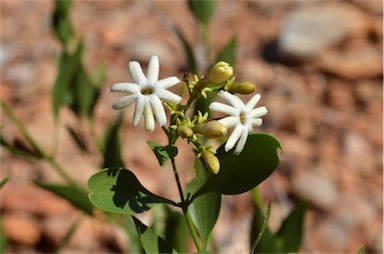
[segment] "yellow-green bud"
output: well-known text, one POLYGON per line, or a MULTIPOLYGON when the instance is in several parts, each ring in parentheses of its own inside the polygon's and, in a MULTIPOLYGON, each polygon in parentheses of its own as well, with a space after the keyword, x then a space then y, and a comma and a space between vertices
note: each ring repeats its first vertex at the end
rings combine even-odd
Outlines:
POLYGON ((207 168, 209 172, 216 174, 218 174, 218 173, 220 169, 220 163, 218 159, 211 151, 207 150, 203 150, 201 153, 202 157, 205 162, 206 168, 207 168))
POLYGON ((183 125, 179 125, 177 131, 178 129, 178 134, 183 138, 191 138, 193 136, 194 132, 190 127, 183 125))
POLYGON ((256 89, 256 87, 253 83, 249 82, 243 82, 241 83, 233 83, 229 85, 227 91, 232 93, 247 94, 253 93, 256 89))
POLYGON ((218 138, 226 135, 227 133, 227 129, 224 125, 217 121, 213 120, 214 121, 204 122, 206 123, 196 124, 196 125, 193 129, 195 132, 200 134, 206 137, 207 138, 218 138))
POLYGON ((223 61, 220 61, 214 65, 211 69, 208 76, 209 80, 213 83, 220 83, 224 82, 233 76, 233 68, 227 63, 223 61))

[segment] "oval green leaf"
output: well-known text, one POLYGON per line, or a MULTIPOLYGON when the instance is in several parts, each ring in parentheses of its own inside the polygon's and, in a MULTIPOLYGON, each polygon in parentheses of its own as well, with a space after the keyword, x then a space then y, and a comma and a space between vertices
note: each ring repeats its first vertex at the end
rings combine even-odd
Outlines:
POLYGON ((131 171, 123 168, 108 168, 100 171, 91 176, 88 182, 89 198, 94 206, 106 211, 120 213, 129 214, 131 215, 147 211, 155 205, 159 203, 165 203, 177 205, 172 201, 154 194, 145 188, 131 171))
MULTIPOLYGON (((216 223, 221 209, 221 195, 218 193, 208 193, 201 196, 196 199, 189 205, 188 209, 188 213, 192 220, 195 226, 198 231, 202 241, 203 250, 206 250, 209 238, 216 223)), ((197 159, 195 165, 196 175, 187 185, 186 189, 187 193, 192 193, 199 189, 205 182, 210 175, 205 168, 204 164, 201 159, 197 159)))
POLYGON ((216 155, 219 158, 221 166, 220 172, 216 175, 211 174, 205 184, 192 196, 195 198, 205 193, 212 192, 216 192, 227 195, 234 195, 246 192, 257 186, 272 174, 279 164, 280 160, 278 152, 281 147, 280 143, 273 136, 266 134, 258 133, 249 135, 247 142, 242 152, 238 155, 233 154, 233 150, 225 153, 224 145, 220 146, 216 155))

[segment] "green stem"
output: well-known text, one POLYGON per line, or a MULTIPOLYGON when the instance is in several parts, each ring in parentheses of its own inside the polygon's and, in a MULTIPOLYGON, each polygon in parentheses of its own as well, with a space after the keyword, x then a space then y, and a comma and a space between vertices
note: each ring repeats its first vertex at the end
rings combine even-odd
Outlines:
POLYGON ((176 164, 174 159, 172 156, 171 160, 173 171, 177 185, 179 193, 181 199, 181 203, 184 203, 185 201, 185 199, 181 185, 179 176, 176 164))
MULTIPOLYGON (((185 198, 181 184, 176 163, 174 157, 171 157, 171 162, 175 179, 180 197, 181 201, 180 206, 182 208, 184 217, 186 221, 189 230, 193 239, 195 245, 198 251, 201 251, 202 249, 196 230, 188 212, 188 207, 190 203, 190 201, 189 200, 185 200, 185 198)), ((163 130, 167 136, 169 141, 169 145, 174 145, 176 141, 178 136, 176 131, 169 131, 165 128, 163 128, 163 130)), ((188 104, 189 106, 192 101, 191 99, 187 104, 188 104)))
POLYGON ((201 23, 200 28, 202 38, 205 51, 206 59, 207 64, 208 62, 208 67, 211 66, 211 58, 210 60, 211 53, 211 49, 209 35, 209 29, 207 24, 201 23))

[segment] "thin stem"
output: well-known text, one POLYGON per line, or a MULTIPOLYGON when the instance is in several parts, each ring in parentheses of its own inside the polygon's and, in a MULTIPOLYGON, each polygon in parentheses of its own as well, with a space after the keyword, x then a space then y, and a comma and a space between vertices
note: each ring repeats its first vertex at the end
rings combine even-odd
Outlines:
POLYGON ((171 160, 173 171, 177 185, 179 193, 181 199, 181 203, 184 203, 185 201, 185 199, 181 185, 179 176, 176 164, 174 159, 172 156, 171 160))
MULTIPOLYGON (((205 51, 206 62, 207 64, 208 62, 208 67, 211 66, 211 58, 210 60, 211 52, 211 48, 209 36, 209 30, 208 25, 202 23, 200 26, 200 29, 202 38, 205 51)), ((203 66, 206 68, 207 66, 203 66)))
POLYGON ((75 180, 68 174, 66 172, 54 158, 53 156, 48 155, 48 154, 35 140, 29 133, 26 128, 24 124, 20 121, 9 107, 2 101, 0 101, 0 104, 4 111, 4 112, 22 133, 23 135, 36 152, 52 166, 52 168, 66 180, 69 185, 75 186, 81 189, 75 180))

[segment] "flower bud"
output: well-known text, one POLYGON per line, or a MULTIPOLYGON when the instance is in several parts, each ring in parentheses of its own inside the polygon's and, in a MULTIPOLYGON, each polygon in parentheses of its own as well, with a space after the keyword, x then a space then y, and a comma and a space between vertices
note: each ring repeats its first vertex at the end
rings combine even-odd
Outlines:
POLYGON ((220 61, 214 65, 210 71, 208 76, 209 80, 213 83, 220 83, 224 82, 233 76, 233 68, 227 63, 223 61, 220 61))
POLYGON ((206 123, 197 124, 193 129, 195 132, 204 136, 207 138, 218 138, 226 135, 227 133, 227 129, 224 125, 219 122, 214 120, 215 121, 204 122, 206 123))
POLYGON ((228 86, 227 91, 232 93, 247 94, 253 93, 256 89, 256 87, 253 83, 249 82, 244 82, 240 83, 232 83, 232 84, 228 86))
POLYGON ((192 137, 194 133, 192 129, 190 127, 183 125, 179 125, 177 131, 178 129, 178 134, 183 138, 190 138, 192 137))
POLYGON ((218 174, 218 173, 220 169, 220 163, 218 159, 211 151, 207 150, 203 150, 201 153, 202 157, 205 162, 206 168, 207 168, 209 172, 216 174, 218 174))

